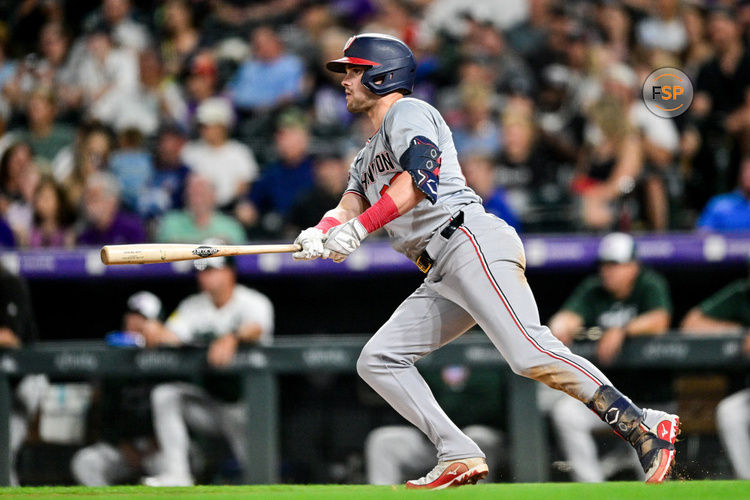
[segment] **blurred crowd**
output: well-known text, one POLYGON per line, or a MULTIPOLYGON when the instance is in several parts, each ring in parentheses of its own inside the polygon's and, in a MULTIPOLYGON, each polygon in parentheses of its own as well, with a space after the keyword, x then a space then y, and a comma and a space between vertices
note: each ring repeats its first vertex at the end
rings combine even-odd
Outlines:
POLYGON ((346 183, 349 160, 371 132, 363 121, 347 112, 339 75, 324 70, 324 62, 340 55, 348 37, 357 32, 381 32, 397 36, 413 47, 419 63, 415 95, 437 106, 451 127, 466 177, 491 210, 523 232, 714 230, 750 230, 750 57, 745 46, 750 33, 750 2, 707 0, 503 0, 267 0, 164 0, 153 2, 133 0, 0 0, 0 223, 0 246, 23 248, 58 247, 151 241, 196 241, 213 236, 236 244, 251 239, 286 238, 315 223, 338 199, 346 183), (681 68, 692 80, 696 95, 689 111, 674 120, 650 114, 641 101, 641 84, 652 70, 667 66, 681 68))

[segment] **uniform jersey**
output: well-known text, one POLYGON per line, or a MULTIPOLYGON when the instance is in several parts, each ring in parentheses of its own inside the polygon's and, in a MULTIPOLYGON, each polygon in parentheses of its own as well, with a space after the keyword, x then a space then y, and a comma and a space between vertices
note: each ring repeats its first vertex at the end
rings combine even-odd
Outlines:
POLYGON ((185 343, 200 343, 207 344, 214 339, 230 332, 236 332, 240 325, 250 323, 258 323, 262 329, 259 343, 267 345, 271 343, 273 326, 273 307, 269 299, 261 293, 238 284, 235 288, 230 300, 220 308, 216 307, 207 293, 202 293, 189 296, 182 301, 166 322, 166 327, 173 332, 185 343))
POLYGON ((671 312, 672 307, 668 287, 665 279, 654 271, 647 269, 642 269, 637 277, 631 294, 623 300, 617 300, 605 289, 599 276, 592 276, 579 285, 563 306, 563 310, 572 311, 583 318, 584 327, 598 327, 604 330, 611 328, 621 328, 634 318, 644 313, 659 309, 664 309, 671 312))
POLYGON ((481 203, 481 198, 467 185, 459 164, 450 129, 436 109, 425 102, 414 98, 402 98, 395 102, 387 112, 381 126, 357 155, 351 165, 347 193, 355 193, 374 205, 389 186, 395 175, 405 170, 399 162, 415 137, 424 137, 436 145, 440 152, 439 181, 425 186, 423 190, 434 190, 435 204, 426 198, 420 201, 415 208, 397 218, 384 226, 391 239, 393 248, 415 261, 421 253, 434 232, 456 212, 466 205, 472 203, 481 203))
POLYGON ((702 302, 699 307, 701 311, 705 315, 715 319, 737 323, 745 327, 750 326, 750 281, 747 279, 742 279, 731 283, 720 290, 702 302))

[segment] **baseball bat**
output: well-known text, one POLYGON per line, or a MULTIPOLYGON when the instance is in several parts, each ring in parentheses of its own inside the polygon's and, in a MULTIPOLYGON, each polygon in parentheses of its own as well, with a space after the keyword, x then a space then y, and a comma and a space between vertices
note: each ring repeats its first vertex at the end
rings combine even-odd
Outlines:
POLYGON ((100 252, 102 262, 107 265, 161 263, 188 260, 193 260, 211 257, 245 255, 271 253, 282 253, 295 252, 302 249, 300 245, 290 244, 244 245, 215 245, 193 244, 173 244, 155 243, 147 244, 105 245, 100 252))

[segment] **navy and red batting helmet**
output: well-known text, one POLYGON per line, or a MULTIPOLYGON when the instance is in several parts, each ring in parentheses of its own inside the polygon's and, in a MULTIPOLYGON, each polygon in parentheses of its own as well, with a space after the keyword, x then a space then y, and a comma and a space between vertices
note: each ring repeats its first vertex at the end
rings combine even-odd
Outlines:
POLYGON ((347 42, 344 48, 344 57, 327 62, 326 68, 334 72, 341 73, 346 73, 346 65, 356 65, 369 66, 362 75, 362 84, 372 92, 378 95, 383 95, 397 91, 402 91, 406 94, 410 94, 413 89, 416 70, 416 61, 410 48, 402 41, 392 36, 375 33, 366 33, 352 36, 347 42))

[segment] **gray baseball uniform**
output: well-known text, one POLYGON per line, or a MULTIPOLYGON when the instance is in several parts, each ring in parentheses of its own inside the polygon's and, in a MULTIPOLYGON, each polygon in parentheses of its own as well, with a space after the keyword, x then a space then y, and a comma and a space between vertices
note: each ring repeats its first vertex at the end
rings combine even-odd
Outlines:
POLYGON ((352 162, 347 191, 362 196, 372 205, 377 201, 395 174, 410 169, 405 163, 411 146, 426 144, 437 148, 439 167, 429 172, 409 170, 416 184, 427 196, 416 207, 385 226, 395 249, 417 262, 425 251, 434 262, 423 284, 405 300, 365 346, 357 363, 358 374, 404 417, 426 434, 435 445, 440 461, 484 456, 478 446, 455 426, 438 405, 429 388, 413 365, 417 360, 458 337, 475 324, 482 328, 516 373, 538 380, 586 402, 590 401, 599 386, 611 383, 592 363, 572 353, 541 324, 534 298, 524 275, 525 257, 522 244, 514 229, 500 219, 485 212, 480 199, 466 184, 459 165, 450 130, 438 111, 425 102, 412 98, 401 98, 389 109, 381 127, 352 162), (449 226, 458 226, 454 232, 443 231, 449 226))

